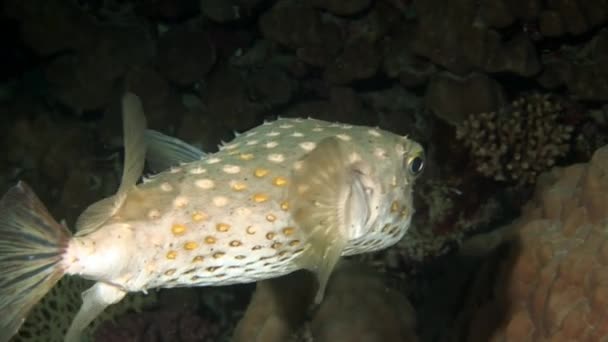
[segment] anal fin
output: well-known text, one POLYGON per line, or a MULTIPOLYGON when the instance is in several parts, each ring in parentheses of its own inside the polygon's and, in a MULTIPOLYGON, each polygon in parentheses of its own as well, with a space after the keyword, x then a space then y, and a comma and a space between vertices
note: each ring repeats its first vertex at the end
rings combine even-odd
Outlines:
POLYGON ((90 288, 82 293, 83 302, 80 309, 71 324, 65 337, 65 342, 80 342, 82 334, 85 328, 109 306, 118 302, 126 295, 126 292, 115 286, 100 282, 98 282, 90 288))

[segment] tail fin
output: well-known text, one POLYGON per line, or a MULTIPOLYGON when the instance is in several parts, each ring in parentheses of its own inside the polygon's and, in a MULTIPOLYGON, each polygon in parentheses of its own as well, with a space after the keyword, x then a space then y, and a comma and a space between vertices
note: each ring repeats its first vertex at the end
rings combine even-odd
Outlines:
POLYGON ((63 276, 64 272, 61 266, 62 255, 66 248, 71 235, 69 230, 55 221, 41 202, 25 182, 20 182, 5 193, 0 202, 0 342, 8 341, 18 330, 24 321, 26 316, 31 309, 55 284, 63 276))

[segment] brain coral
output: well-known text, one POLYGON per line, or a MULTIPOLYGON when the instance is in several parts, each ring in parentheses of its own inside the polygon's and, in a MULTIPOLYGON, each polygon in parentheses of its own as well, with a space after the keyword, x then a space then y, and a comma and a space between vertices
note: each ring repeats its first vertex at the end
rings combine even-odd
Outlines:
POLYGON ((469 329, 467 341, 608 341, 608 209, 608 145, 597 150, 588 164, 578 164, 563 168, 555 168, 539 177, 533 199, 524 206, 522 216, 511 225, 517 235, 517 241, 499 256, 495 265, 488 270, 492 274, 498 274, 487 301, 472 315, 473 319, 469 329))

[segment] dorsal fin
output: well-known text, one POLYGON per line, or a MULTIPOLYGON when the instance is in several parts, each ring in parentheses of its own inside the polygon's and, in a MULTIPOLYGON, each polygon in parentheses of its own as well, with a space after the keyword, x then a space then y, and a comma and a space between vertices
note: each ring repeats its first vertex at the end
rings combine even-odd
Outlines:
POLYGON ((118 211, 123 204, 129 191, 133 188, 143 171, 146 151, 146 145, 144 136, 146 128, 146 121, 141 101, 135 94, 127 93, 122 100, 123 123, 124 145, 125 150, 123 171, 120 185, 116 194, 95 203, 88 207, 80 216, 77 221, 76 226, 79 235, 85 235, 97 229, 118 211))
POLYGON ((146 144, 147 148, 146 156, 146 160, 150 169, 155 172, 159 172, 182 163, 186 163, 202 159, 206 155, 203 151, 177 138, 169 136, 157 131, 148 129, 145 133, 146 144))

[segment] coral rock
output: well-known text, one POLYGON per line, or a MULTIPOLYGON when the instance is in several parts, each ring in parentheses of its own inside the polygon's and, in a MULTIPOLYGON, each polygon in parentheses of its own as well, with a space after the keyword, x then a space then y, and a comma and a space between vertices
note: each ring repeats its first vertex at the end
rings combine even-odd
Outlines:
POLYGON ((378 69, 380 62, 380 57, 376 49, 371 43, 364 41, 358 41, 346 45, 338 57, 330 63, 325 70, 325 79, 329 82, 335 84, 346 84, 353 81, 369 78, 375 75, 378 69))
POLYGON ((447 2, 439 0, 431 1, 415 1, 414 4, 418 18, 413 30, 411 48, 415 53, 427 57, 432 61, 443 66, 454 73, 463 74, 478 69, 493 72, 511 72, 525 76, 534 75, 541 69, 534 47, 526 37, 516 37, 511 41, 503 42, 504 38, 496 31, 477 24, 477 1, 470 0, 447 2))
POLYGON ((260 0, 200 0, 200 6, 201 12, 206 16, 211 19, 218 22, 228 22, 243 19, 249 17, 253 14, 254 10, 262 1, 260 0))
POLYGON ((511 225, 518 238, 488 271, 497 276, 490 295, 473 317, 469 332, 469 341, 602 341, 608 339, 608 316, 605 309, 608 303, 608 216, 604 205, 608 200, 608 145, 596 151, 589 163, 553 169, 539 178, 533 199, 524 206, 522 216, 511 225), (488 316, 493 311, 496 315, 488 316))
POLYGON ((437 116, 443 120, 453 125, 459 124, 471 113, 473 113, 496 110, 505 104, 505 95, 500 84, 494 80, 482 74, 473 73, 466 77, 460 77, 447 73, 441 73, 431 78, 426 90, 425 101, 427 107, 437 116))
POLYGON ((330 12, 336 15, 352 15, 362 11, 370 6, 372 2, 371 0, 311 0, 312 4, 317 7, 321 8, 330 12))
POLYGON ((318 12, 313 8, 299 1, 291 0, 280 1, 267 11, 260 17, 259 24, 260 29, 265 38, 274 41, 291 48, 305 51, 296 51, 306 62, 323 65, 332 57, 336 55, 339 50, 342 46, 342 35, 339 28, 336 23, 328 20, 324 20, 318 12), (311 59, 309 56, 315 56, 311 59))
POLYGON ((181 29, 175 29, 164 34, 159 41, 158 67, 161 73, 169 80, 183 86, 188 85, 200 80, 210 71, 216 60, 216 54, 215 49, 209 38, 204 32, 181 29))
POLYGON ((387 287, 374 271, 354 264, 345 263, 333 274, 324 299, 311 323, 311 330, 314 341, 323 342, 337 341, 368 342, 418 342, 415 332, 416 319, 414 310, 406 298, 400 293, 387 287))
POLYGON ((307 309, 311 304, 314 293, 314 277, 310 272, 300 271, 283 277, 258 282, 255 292, 244 316, 238 324, 232 339, 233 342, 281 342, 288 341, 295 333, 303 323, 306 317, 307 309))

